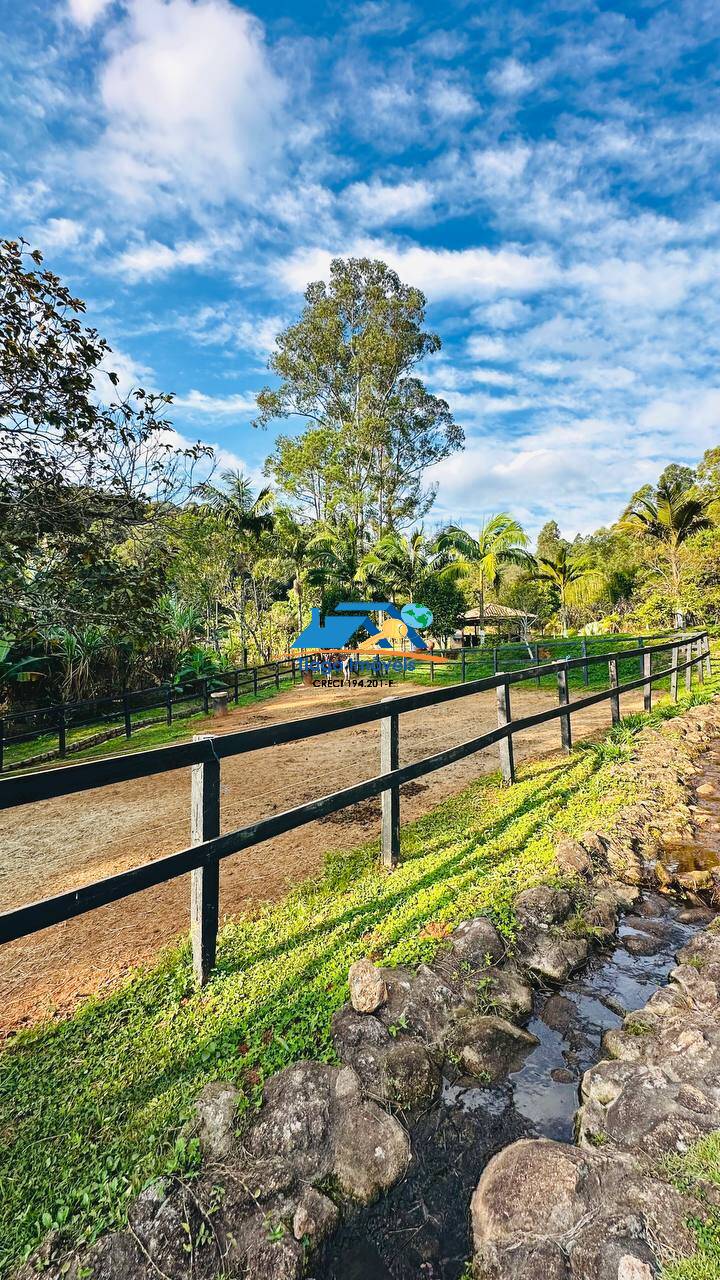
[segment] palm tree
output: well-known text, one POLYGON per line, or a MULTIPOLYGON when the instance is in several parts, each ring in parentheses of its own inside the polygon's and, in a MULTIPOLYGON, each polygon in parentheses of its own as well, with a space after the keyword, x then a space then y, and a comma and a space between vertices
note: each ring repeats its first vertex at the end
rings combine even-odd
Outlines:
POLYGON ((308 564, 308 553, 311 537, 311 533, 308 527, 299 523, 288 509, 280 508, 276 514, 273 535, 275 554, 282 573, 293 573, 293 590, 296 596, 299 634, 303 629, 303 580, 308 564))
POLYGON ((538 557, 534 576, 537 581, 546 582, 556 589, 559 597, 562 632, 563 636, 568 636, 568 607, 574 604, 586 603, 601 590, 605 582, 604 576, 597 568, 594 562, 586 553, 573 552, 571 548, 561 544, 553 557, 538 557))
POLYGON ((222 522, 238 534, 256 535, 271 528, 273 523, 273 517, 269 509, 272 501, 272 491, 267 485, 255 496, 250 478, 238 470, 226 470, 221 475, 220 487, 207 482, 200 486, 198 491, 203 501, 199 509, 217 515, 222 522))
POLYGON ((458 526, 451 525, 441 532, 436 541, 435 549, 446 557, 450 564, 455 564, 461 576, 466 576, 474 570, 478 577, 478 604, 482 621, 484 613, 486 588, 498 589, 504 569, 511 564, 528 568, 533 564, 532 558, 526 550, 529 540, 522 526, 506 512, 500 512, 482 520, 477 538, 458 526))
POLYGON ((362 559, 360 529, 355 521, 348 518, 337 525, 324 527, 312 537, 308 544, 308 551, 312 552, 313 564, 308 573, 308 583, 321 588, 321 607, 324 612, 326 592, 330 589, 335 593, 348 593, 363 577, 368 580, 367 575, 361 574, 360 567, 362 559))
POLYGON ((408 536, 393 532, 386 534, 363 559, 360 569, 369 574, 375 574, 387 584, 392 598, 398 593, 413 601, 416 588, 423 575, 433 567, 438 557, 433 551, 421 525, 408 536))
POLYGON ((682 629, 685 623, 681 600, 682 592, 682 568, 681 547, 695 534, 713 526, 708 511, 709 499, 671 479, 658 484, 654 497, 646 495, 638 496, 621 521, 621 526, 644 538, 660 552, 661 560, 653 566, 655 571, 663 576, 669 584, 676 628, 682 629))

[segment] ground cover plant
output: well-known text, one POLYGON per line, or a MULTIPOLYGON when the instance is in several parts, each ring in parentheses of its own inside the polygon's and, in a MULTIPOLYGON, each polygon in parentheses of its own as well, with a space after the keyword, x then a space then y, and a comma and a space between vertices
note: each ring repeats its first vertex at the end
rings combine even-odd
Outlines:
POLYGON ((715 1131, 699 1141, 683 1156, 674 1157, 668 1160, 666 1170, 679 1188, 699 1196, 707 1208, 690 1221, 698 1243, 697 1251, 692 1257, 671 1263, 663 1270, 663 1280, 716 1280, 720 1273, 720 1210, 708 1202, 707 1187, 720 1189, 720 1131, 715 1131))
MULTIPOLYGON (((187 944, 181 943, 111 996, 90 1001, 67 1020, 21 1033, 0 1056, 0 1268, 7 1268, 30 1250, 55 1225, 77 1240, 122 1222, 129 1199, 153 1176, 166 1169, 191 1166, 198 1154, 179 1132, 195 1097, 208 1080, 225 1077, 240 1085, 245 1109, 257 1105, 265 1077, 302 1057, 332 1058, 329 1030, 332 1012, 347 998, 347 968, 354 959, 368 954, 389 964, 431 959, 442 935, 464 918, 486 911, 511 942, 513 934, 512 898, 525 887, 555 877, 553 850, 559 833, 580 834, 589 827, 606 824, 621 806, 633 800, 633 788, 616 766, 632 752, 632 733, 624 723, 600 743, 520 768, 516 787, 503 787, 497 774, 484 777, 402 831, 402 863, 390 877, 377 867, 377 842, 328 860, 323 878, 300 887, 284 901, 226 923, 221 933, 216 976, 202 992, 194 989, 187 944)), ((677 713, 668 703, 649 717, 654 723, 677 713)), ((714 683, 679 705, 708 698, 714 683)), ((635 716, 633 727, 649 722, 647 717, 635 716)))

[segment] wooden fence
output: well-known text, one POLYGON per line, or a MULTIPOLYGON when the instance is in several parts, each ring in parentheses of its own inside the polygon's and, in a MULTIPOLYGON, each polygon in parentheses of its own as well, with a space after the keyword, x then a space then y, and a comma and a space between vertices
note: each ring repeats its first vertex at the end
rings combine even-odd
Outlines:
MULTIPOLYGON (((180 685, 166 684, 78 701, 68 701, 35 708, 6 712, 0 719, 0 770, 24 767, 22 760, 6 759, 7 748, 52 736, 57 737, 57 748, 47 750, 27 764, 56 757, 60 759, 97 741, 123 736, 129 739, 138 730, 163 721, 172 726, 174 718, 184 717, 201 708, 208 715, 213 690, 225 689, 236 704, 243 695, 257 694, 270 686, 279 689, 283 680, 288 679, 295 684, 299 670, 299 659, 291 655, 250 667, 225 669, 210 677, 187 678, 180 685), (98 731, 94 739, 68 740, 73 731, 80 728, 98 731), (161 716, 148 719, 146 714, 161 710, 161 716)), ((541 654, 551 657, 586 656, 611 650, 620 638, 603 636, 545 640, 526 644, 510 643, 493 647, 470 647, 459 650, 434 650, 448 659, 439 676, 434 664, 430 664, 429 678, 432 683, 456 675, 463 683, 477 666, 486 666, 495 674, 501 669, 519 668, 531 661, 537 666, 542 662, 541 654)), ((624 642, 636 647, 664 638, 660 635, 626 638, 624 642)), ((588 684, 588 666, 583 665, 584 684, 588 684)), ((404 669, 401 678, 406 679, 408 674, 404 669)))
POLYGON ((572 716, 579 711, 609 700, 613 725, 620 720, 620 694, 643 688, 645 710, 651 710, 654 683, 669 677, 671 697, 677 699, 679 677, 683 675, 686 689, 692 688, 693 673, 701 683, 711 672, 708 633, 679 634, 669 643, 557 661, 459 684, 437 687, 399 699, 392 697, 364 706, 216 736, 204 735, 185 743, 0 780, 0 810, 191 767, 191 845, 183 850, 83 886, 0 914, 0 943, 14 940, 186 874, 191 873, 191 931, 195 977, 205 984, 214 966, 219 915, 219 864, 222 859, 374 796, 381 796, 381 857, 388 870, 397 864, 400 852, 400 786, 497 744, 502 772, 508 785, 515 780, 513 736, 538 725, 559 719, 561 744, 567 752, 572 749, 572 716), (221 759, 284 743, 297 742, 374 721, 380 721, 380 774, 221 836, 220 832, 220 781, 221 759), (399 766, 401 715, 495 689, 497 694, 498 728, 407 765, 399 766), (538 677, 556 677, 558 704, 515 720, 512 716, 511 687, 538 677), (569 671, 587 664, 608 664, 608 687, 570 702, 568 690, 569 671), (619 683, 618 662, 637 657, 643 666, 640 677, 619 683), (653 657, 669 654, 669 665, 653 669, 653 657))

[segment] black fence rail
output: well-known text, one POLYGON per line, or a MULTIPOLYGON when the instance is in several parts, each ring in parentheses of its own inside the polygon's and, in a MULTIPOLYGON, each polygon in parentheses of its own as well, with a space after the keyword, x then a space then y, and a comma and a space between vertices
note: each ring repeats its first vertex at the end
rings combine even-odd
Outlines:
POLYGON ((652 708, 653 684, 669 678, 671 696, 677 699, 680 676, 689 690, 695 677, 701 683, 710 673, 709 639, 705 631, 678 635, 664 644, 570 658, 398 697, 392 697, 360 707, 215 736, 206 734, 181 744, 39 772, 0 779, 0 810, 191 767, 191 844, 187 848, 126 871, 0 914, 0 943, 12 941, 189 873, 191 877, 190 914, 194 970, 199 983, 206 983, 214 966, 219 916, 219 866, 222 859, 372 797, 381 796, 381 858, 388 870, 397 864, 400 854, 400 786, 496 745, 504 780, 510 785, 515 779, 513 740, 516 734, 557 719, 563 749, 572 749, 572 715, 609 700, 612 724, 620 722, 620 695, 642 688, 645 711, 652 708), (222 759, 285 743, 295 742, 376 721, 380 724, 380 774, 220 836, 220 780, 222 759), (497 728, 412 763, 400 766, 400 716, 494 689, 497 696, 497 728), (512 718, 511 688, 538 676, 555 678, 558 704, 517 719, 512 718), (606 663, 608 687, 570 701, 569 674, 587 662, 592 667, 606 663), (642 675, 622 682, 617 678, 620 659, 640 659, 642 675))
MULTIPOLYGON (((207 678, 187 678, 179 684, 166 684, 80 701, 67 701, 33 709, 5 712, 0 718, 0 770, 25 767, 25 762, 12 751, 13 747, 55 737, 57 745, 45 742, 41 757, 65 759, 68 754, 112 737, 131 737, 133 733, 155 724, 186 717, 200 710, 208 714, 214 692, 226 691, 235 704, 245 695, 258 693, 274 685, 278 689, 287 677, 296 684, 300 669, 298 657, 290 656, 251 667, 227 669, 207 678), (82 728, 98 736, 89 740, 76 736, 82 728)), ((667 633, 642 637, 577 637, 513 643, 434 651, 448 660, 442 668, 429 663, 429 671, 405 672, 401 676, 431 683, 475 679, 504 670, 522 669, 531 664, 537 667, 551 658, 587 657, 614 651, 621 643, 634 649, 667 637, 667 633)), ((589 664, 582 665, 584 684, 589 684, 589 664)), ((30 757, 26 764, 38 763, 40 758, 30 757)))
POLYGON ((225 670, 210 677, 184 679, 180 684, 166 684, 82 701, 58 703, 35 709, 7 712, 0 719, 0 770, 22 766, 22 760, 8 759, 7 748, 51 737, 57 737, 57 748, 47 747, 47 755, 63 758, 72 751, 92 744, 82 740, 72 744, 69 736, 79 729, 98 732, 98 739, 123 736, 130 738, 133 733, 152 724, 165 722, 169 725, 199 710, 209 713, 214 693, 225 692, 234 703, 247 694, 255 694, 274 685, 278 690, 283 680, 289 678, 295 684, 299 674, 298 659, 289 657, 251 667, 225 670), (161 716, 152 715, 160 709, 161 716), (17 728, 24 723, 27 728, 17 728))

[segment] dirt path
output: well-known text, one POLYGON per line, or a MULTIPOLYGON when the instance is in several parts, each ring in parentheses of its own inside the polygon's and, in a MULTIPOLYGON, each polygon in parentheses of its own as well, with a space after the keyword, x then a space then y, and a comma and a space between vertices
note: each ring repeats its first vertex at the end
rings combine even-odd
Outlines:
MULTIPOLYGON (((4 910, 97 879, 184 847, 189 841, 189 769, 126 783, 75 796, 36 804, 0 814, 0 896, 4 910)), ((187 928, 189 887, 186 877, 0 948, 0 1031, 28 1024, 45 1015, 65 1013, 82 997, 111 988, 133 966, 152 957, 162 945, 187 928)), ((228 831, 375 774, 379 764, 378 724, 370 724, 299 743, 279 746, 222 761, 222 831, 228 831)), ((221 864, 221 911, 228 915, 265 900, 275 899, 320 869, 328 849, 349 849, 378 833, 378 803, 366 804, 274 839, 221 864)), ((495 692, 408 714, 401 719, 401 765, 482 733, 496 724, 495 692)), ((291 719, 376 700, 389 690, 324 690, 299 686, 266 703, 235 709, 223 724, 224 731, 291 719)), ((451 766, 412 786, 401 807, 404 823, 418 817, 480 774, 498 769, 496 747, 451 766)), ((559 749, 559 725, 554 721, 516 737, 515 758, 525 759, 559 749)), ((575 715, 572 726, 576 740, 606 729, 610 718, 607 703, 575 715)), ((549 692, 513 690, 513 714, 518 717, 555 702, 549 692)), ((622 707, 628 711, 639 705, 639 698, 629 694, 622 707)), ((410 684, 392 689, 400 698, 416 691, 410 684)))

